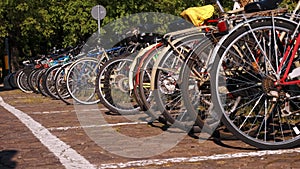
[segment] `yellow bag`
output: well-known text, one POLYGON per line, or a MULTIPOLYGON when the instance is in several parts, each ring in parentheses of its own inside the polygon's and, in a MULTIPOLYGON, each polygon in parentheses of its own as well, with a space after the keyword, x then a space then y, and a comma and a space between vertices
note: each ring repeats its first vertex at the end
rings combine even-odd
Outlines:
POLYGON ((206 6, 196 7, 191 7, 183 11, 180 15, 184 18, 190 21, 196 26, 201 26, 204 22, 206 20, 212 17, 215 9, 213 5, 204 5, 206 6))

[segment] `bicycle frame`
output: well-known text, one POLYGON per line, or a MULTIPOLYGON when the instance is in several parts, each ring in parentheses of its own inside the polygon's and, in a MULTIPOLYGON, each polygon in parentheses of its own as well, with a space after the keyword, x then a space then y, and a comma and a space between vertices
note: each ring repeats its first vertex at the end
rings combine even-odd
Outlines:
POLYGON ((261 12, 269 16, 259 16, 250 19, 244 14, 244 21, 239 24, 235 27, 225 36, 219 42, 213 53, 209 66, 211 75, 211 87, 212 101, 214 105, 211 114, 222 117, 222 122, 236 137, 253 146, 266 149, 289 148, 299 143, 299 135, 298 131, 299 125, 299 97, 300 71, 299 64, 294 62, 299 60, 299 50, 300 40, 299 29, 300 25, 299 20, 299 15, 295 15, 300 5, 299 0, 297 7, 293 14, 289 16, 285 15, 281 16, 276 14, 284 14, 278 10, 274 10, 261 12))
MULTIPOLYGON (((300 82, 300 80, 296 80, 286 81, 289 76, 291 76, 291 75, 294 71, 299 71, 299 69, 295 69, 290 75, 289 73, 291 69, 292 64, 296 54, 299 48, 300 42, 300 34, 299 34, 296 39, 296 42, 294 47, 292 53, 291 52, 291 48, 290 46, 289 46, 287 51, 286 51, 284 56, 280 64, 278 72, 279 73, 281 72, 282 68, 286 61, 290 53, 291 54, 290 57, 288 64, 283 76, 277 84, 282 85, 292 85, 299 84, 300 82)), ((294 72, 297 74, 292 77, 297 76, 295 77, 300 76, 300 74, 299 72, 294 72)))

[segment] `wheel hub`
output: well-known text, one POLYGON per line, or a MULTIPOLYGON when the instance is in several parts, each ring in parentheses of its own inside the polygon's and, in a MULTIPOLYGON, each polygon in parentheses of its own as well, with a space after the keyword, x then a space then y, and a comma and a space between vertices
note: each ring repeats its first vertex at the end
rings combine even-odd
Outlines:
POLYGON ((161 82, 161 91, 165 94, 171 94, 175 92, 176 86, 176 80, 172 77, 168 77, 164 79, 161 82))
POLYGON ((119 89, 123 92, 125 92, 129 91, 128 77, 122 74, 119 74, 115 76, 114 79, 114 83, 116 87, 117 88, 119 89))
POLYGON ((273 81, 271 78, 264 78, 262 82, 262 86, 265 93, 268 93, 273 90, 276 89, 275 86, 274 82, 273 81))

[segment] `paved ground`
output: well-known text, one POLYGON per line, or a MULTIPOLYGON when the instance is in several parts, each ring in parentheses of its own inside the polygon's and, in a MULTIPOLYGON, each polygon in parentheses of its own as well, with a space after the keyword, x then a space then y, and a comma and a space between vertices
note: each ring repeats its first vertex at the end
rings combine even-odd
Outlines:
MULTIPOLYGON (((37 94, 25 94, 18 90, 11 90, 9 91, 1 91, 0 95, 3 100, 0 99, 0 167, 1 169, 10 168, 53 168, 57 169, 62 168, 150 168, 238 168, 300 168, 300 149, 296 148, 287 150, 265 151, 260 151, 235 139, 218 142, 211 139, 201 143, 196 138, 189 136, 185 136, 176 146, 165 152, 150 157, 136 158, 130 158, 114 154, 105 147, 97 145, 92 138, 87 135, 86 131, 104 134, 109 125, 87 126, 82 127, 78 120, 79 114, 77 114, 73 105, 66 105, 60 101, 43 97, 37 94)), ((115 131, 129 137, 136 138, 146 138, 164 133, 164 125, 155 122, 152 126, 146 123, 136 123, 122 116, 108 113, 103 106, 98 105, 102 115, 115 131)), ((110 145, 115 145, 114 150, 121 154, 125 152, 132 155, 141 150, 143 146, 138 144, 132 149, 130 149, 131 142, 127 140, 110 139, 110 145)), ((150 149, 155 151, 163 149, 164 144, 151 144, 150 149)), ((84 113, 89 114, 95 113, 91 107, 87 107, 84 113)), ((108 135, 107 138, 99 139, 107 141, 108 135)))

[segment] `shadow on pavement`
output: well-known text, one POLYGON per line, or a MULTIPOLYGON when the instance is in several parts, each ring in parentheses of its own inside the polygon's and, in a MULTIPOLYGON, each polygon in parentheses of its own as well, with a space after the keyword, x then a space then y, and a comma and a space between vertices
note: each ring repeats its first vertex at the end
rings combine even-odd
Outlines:
POLYGON ((9 85, 0 84, 0 92, 12 90, 15 90, 17 88, 12 87, 9 85))
POLYGON ((213 138, 213 142, 218 145, 224 147, 232 149, 245 150, 258 150, 257 148, 251 147, 243 147, 238 145, 234 145, 226 144, 225 141, 229 141, 238 140, 235 136, 230 133, 230 134, 226 132, 224 132, 226 133, 222 132, 219 131, 215 133, 213 138))
POLYGON ((9 88, 7 88, 0 86, 0 92, 12 90, 16 90, 15 89, 9 88))
POLYGON ((12 162, 13 157, 17 154, 18 151, 14 150, 2 150, 4 151, 0 151, 0 168, 3 169, 12 169, 16 168, 17 164, 17 162, 13 161, 12 162))

